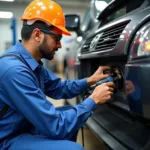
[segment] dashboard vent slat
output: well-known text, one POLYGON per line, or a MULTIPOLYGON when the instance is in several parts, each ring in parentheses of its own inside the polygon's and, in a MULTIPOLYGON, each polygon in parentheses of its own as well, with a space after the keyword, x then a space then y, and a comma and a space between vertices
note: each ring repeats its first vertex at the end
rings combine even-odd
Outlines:
POLYGON ((91 38, 87 39, 87 40, 84 45, 83 44, 82 51, 83 53, 87 53, 89 51, 90 45, 92 41, 92 40, 94 37, 93 35, 91 38))

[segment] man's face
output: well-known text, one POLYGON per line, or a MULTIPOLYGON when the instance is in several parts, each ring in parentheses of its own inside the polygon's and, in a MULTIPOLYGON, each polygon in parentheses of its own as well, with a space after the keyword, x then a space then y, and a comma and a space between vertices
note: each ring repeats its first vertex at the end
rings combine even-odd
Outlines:
MULTIPOLYGON (((39 47, 39 49, 40 53, 44 56, 42 57, 49 60, 52 60, 54 58, 55 52, 56 50, 57 52, 58 48, 61 48, 61 44, 60 42, 54 35, 50 34, 44 32, 44 38, 42 42, 39 47)), ((60 31, 58 29, 54 29, 51 31, 49 31, 57 35, 61 35, 60 31)))

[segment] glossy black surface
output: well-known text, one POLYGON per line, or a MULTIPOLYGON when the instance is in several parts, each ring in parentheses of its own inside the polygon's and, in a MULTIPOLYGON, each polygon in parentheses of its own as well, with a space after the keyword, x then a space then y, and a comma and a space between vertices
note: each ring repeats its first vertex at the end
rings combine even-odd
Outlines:
POLYGON ((133 44, 137 33, 143 26, 148 24, 148 20, 150 20, 150 16, 149 14, 150 8, 149 6, 144 9, 139 10, 139 9, 134 10, 133 12, 125 15, 120 18, 113 21, 101 27, 87 38, 83 44, 78 55, 79 63, 78 68, 82 68, 82 72, 78 71, 78 74, 82 77, 84 77, 92 75, 98 66, 103 65, 115 66, 121 69, 123 73, 122 77, 123 81, 121 81, 123 89, 118 88, 112 99, 111 103, 132 112, 142 117, 146 118, 150 118, 149 111, 148 103, 145 107, 145 101, 148 101, 146 97, 148 96, 148 89, 145 85, 145 83, 149 83, 150 81, 146 74, 148 71, 147 65, 149 64, 148 60, 146 61, 147 58, 140 57, 142 61, 139 60, 136 64, 136 59, 135 55, 136 55, 133 48, 133 44), (130 82, 135 82, 140 84, 136 91, 129 95, 127 92, 126 86, 130 84, 130 82), (145 60, 145 64, 141 62, 145 60), (134 97, 134 101, 133 98, 131 98, 134 97))
POLYGON ((125 149, 132 150, 139 150, 143 149, 148 142, 148 141, 150 137, 150 128, 145 126, 145 125, 139 123, 135 120, 133 120, 130 118, 130 114, 128 114, 117 109, 113 109, 107 105, 99 105, 98 108, 94 113, 91 118, 94 120, 93 122, 89 123, 89 126, 93 126, 95 125, 100 126, 98 127, 102 129, 96 130, 95 128, 95 131, 112 149, 117 150, 121 150, 125 149), (106 136, 107 134, 108 138, 107 140, 106 136), (122 147, 122 148, 120 147, 121 145, 122 147), (101 132, 98 131, 100 130, 101 132))
MULTIPOLYGON (((149 47, 145 48, 146 43, 150 43, 149 26, 150 17, 149 13, 150 11, 149 0, 137 1, 142 4, 135 9, 116 19, 105 24, 105 18, 103 18, 101 25, 97 30, 89 34, 80 47, 78 51, 78 58, 76 62, 76 66, 79 78, 86 77, 92 75, 99 66, 103 65, 107 65, 111 67, 117 67, 121 72, 122 79, 117 81, 114 95, 111 100, 107 104, 99 106, 95 112, 92 116, 93 120, 88 122, 88 124, 93 131, 97 134, 113 149, 118 149, 118 143, 123 147, 122 149, 146 150, 147 144, 150 138, 150 100, 149 96, 150 74, 150 51, 149 47), (107 139, 106 135, 117 142, 112 146, 112 142, 107 139), (106 134, 101 134, 104 132, 106 134)), ((87 91, 86 96, 90 95, 92 91, 87 91)), ((118 9, 113 6, 112 8, 118 9)))
POLYGON ((134 113, 136 113, 141 116, 145 118, 146 118, 150 119, 150 100, 149 96, 150 92, 149 90, 150 80, 149 74, 150 76, 150 58, 145 58, 145 59, 137 61, 138 62, 134 61, 136 62, 133 61, 126 65, 126 81, 130 81, 133 86, 134 86, 134 90, 128 93, 127 94, 130 107, 130 110, 134 113))

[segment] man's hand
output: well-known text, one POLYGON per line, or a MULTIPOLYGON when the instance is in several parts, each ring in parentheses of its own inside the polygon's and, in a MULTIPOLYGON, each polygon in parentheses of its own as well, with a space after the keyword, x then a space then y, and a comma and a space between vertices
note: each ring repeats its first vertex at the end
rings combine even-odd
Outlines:
POLYGON ((92 94, 88 97, 91 98, 95 101, 96 104, 102 104, 106 102, 110 99, 113 94, 114 88, 115 86, 113 82, 106 82, 108 83, 104 83, 96 87, 92 94))
POLYGON ((103 72, 108 69, 110 69, 110 67, 106 66, 102 66, 100 67, 99 67, 95 73, 87 79, 87 82, 89 86, 94 85, 92 84, 96 84, 97 81, 98 83, 98 81, 108 77, 110 75, 108 74, 104 74, 103 72))

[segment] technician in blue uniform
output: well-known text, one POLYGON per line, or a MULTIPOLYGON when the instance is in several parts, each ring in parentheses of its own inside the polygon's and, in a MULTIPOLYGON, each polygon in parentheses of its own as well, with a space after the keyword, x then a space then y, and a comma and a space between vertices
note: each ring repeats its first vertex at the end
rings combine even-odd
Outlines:
POLYGON ((58 109, 54 107, 52 103, 47 100, 46 96, 56 99, 67 98, 71 98, 76 96, 98 81, 109 76, 102 72, 109 67, 100 67, 91 77, 80 80, 68 80, 63 82, 51 72, 43 67, 40 59, 44 58, 51 60, 56 52, 61 46, 60 39, 61 41, 62 34, 69 35, 71 34, 65 29, 65 20, 62 8, 56 3, 50 0, 35 0, 28 5, 21 19, 23 22, 23 26, 21 31, 22 41, 20 41, 14 46, 7 50, 3 55, 9 54, 11 56, 7 56, 0 59, 0 109, 2 109, 6 104, 9 108, 7 112, 0 120, 0 150, 83 150, 83 147, 76 143, 71 141, 73 136, 86 121, 92 112, 96 108, 96 104, 101 104, 109 100, 113 93, 114 84, 110 82, 97 86, 92 94, 80 104, 73 107, 58 109))

